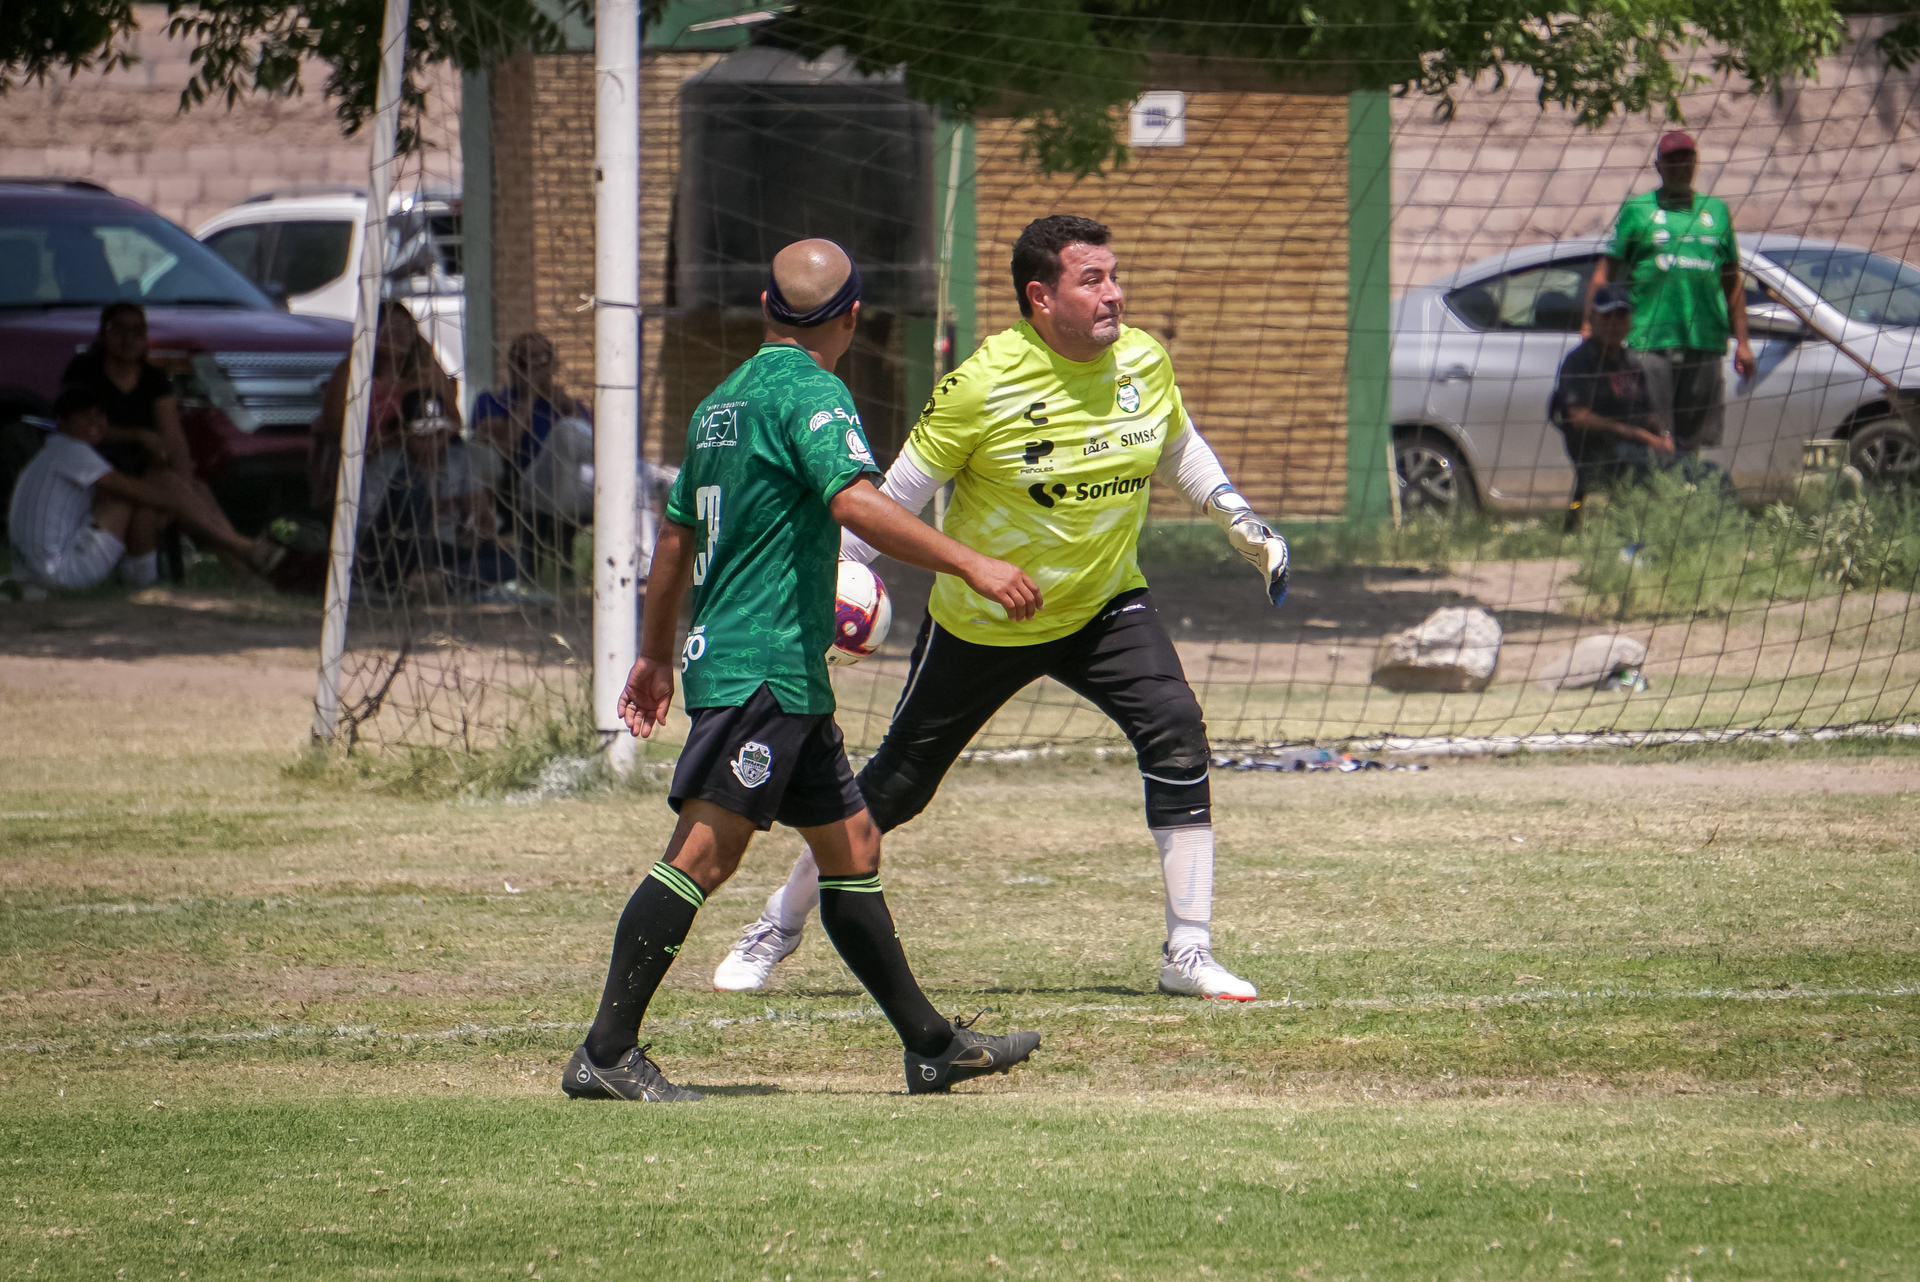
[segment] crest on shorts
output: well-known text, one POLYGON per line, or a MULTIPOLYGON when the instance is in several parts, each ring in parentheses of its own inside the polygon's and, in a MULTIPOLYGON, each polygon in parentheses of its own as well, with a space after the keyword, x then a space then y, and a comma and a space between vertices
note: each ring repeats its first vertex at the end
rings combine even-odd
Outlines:
POLYGON ((772 752, 768 746, 757 741, 747 741, 739 750, 730 767, 743 786, 756 789, 767 781, 771 773, 772 752))
POLYGON ((1130 414, 1136 412, 1140 405, 1140 396, 1138 390, 1128 379, 1123 377, 1117 388, 1117 399, 1120 406, 1123 411, 1130 414))

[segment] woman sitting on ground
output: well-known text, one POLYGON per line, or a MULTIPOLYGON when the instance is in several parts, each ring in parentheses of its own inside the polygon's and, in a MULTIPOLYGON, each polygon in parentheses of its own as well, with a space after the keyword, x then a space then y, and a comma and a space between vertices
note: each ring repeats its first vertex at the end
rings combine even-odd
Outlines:
POLYGON ((88 349, 72 358, 61 377, 61 386, 81 387, 94 393, 109 425, 105 439, 95 448, 118 472, 133 478, 145 477, 151 469, 164 468, 195 485, 192 458, 181 424, 170 376, 149 360, 148 323, 143 307, 132 301, 110 302, 102 311, 98 332, 88 349))
MULTIPOLYGON (((424 397, 439 402, 439 417, 450 420, 456 430, 459 426, 458 385, 443 369, 410 311, 396 299, 381 303, 376 336, 366 444, 369 459, 393 447, 404 434, 408 397, 424 397)), ((350 360, 342 360, 324 389, 320 413, 314 424, 309 469, 310 501, 317 512, 332 509, 348 393, 350 360)))

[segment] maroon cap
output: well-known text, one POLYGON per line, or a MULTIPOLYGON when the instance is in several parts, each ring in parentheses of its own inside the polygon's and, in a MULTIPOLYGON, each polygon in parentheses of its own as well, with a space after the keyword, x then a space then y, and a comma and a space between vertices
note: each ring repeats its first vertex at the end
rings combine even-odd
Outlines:
POLYGON ((1656 146, 1656 155, 1661 158, 1675 151, 1697 151, 1694 139, 1687 133, 1680 131, 1671 131, 1661 136, 1656 146))

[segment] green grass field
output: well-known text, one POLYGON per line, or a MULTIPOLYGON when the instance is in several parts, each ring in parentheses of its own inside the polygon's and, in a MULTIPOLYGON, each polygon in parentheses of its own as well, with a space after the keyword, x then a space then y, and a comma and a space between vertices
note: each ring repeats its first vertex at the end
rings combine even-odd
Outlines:
POLYGON ((1032 1065, 942 1098, 906 1098, 896 1041, 815 928, 766 994, 715 995, 704 981, 799 847, 773 833, 703 913, 645 1032, 670 1074, 709 1093, 697 1107, 615 1106, 564 1101, 556 1075, 595 1005, 612 920, 669 829, 662 797, 637 789, 532 805, 409 799, 293 766, 306 719, 311 653, 271 646, 117 661, 50 655, 13 637, 0 661, 0 1119, 0 1273, 24 1278, 793 1278, 1759 1278, 1920 1275, 1920 855, 1920 752, 1839 745, 1440 764, 1424 774, 1219 775, 1218 949, 1263 991, 1250 1007, 1164 999, 1152 990, 1161 927, 1158 880, 1130 766, 1094 760, 962 767, 926 816, 890 839, 886 883, 911 958, 941 1007, 1047 1033, 1032 1065))

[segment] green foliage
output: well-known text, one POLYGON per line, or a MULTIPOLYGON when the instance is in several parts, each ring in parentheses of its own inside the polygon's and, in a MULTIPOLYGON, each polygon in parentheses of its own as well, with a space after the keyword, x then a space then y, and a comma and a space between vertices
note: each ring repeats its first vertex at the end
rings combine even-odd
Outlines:
MULTIPOLYGON (((1148 83, 1151 59, 1176 54, 1241 77, 1255 67, 1279 86, 1393 90, 1433 96, 1442 115, 1451 111, 1454 91, 1486 76, 1498 84, 1518 68, 1540 77, 1539 102, 1567 108, 1587 127, 1642 111, 1679 119, 1679 97, 1703 82, 1675 64, 1708 41, 1718 46, 1715 71, 1744 77, 1754 91, 1777 91, 1840 47, 1845 25, 1831 0, 1585 0, 1569 8, 1517 0, 1351 0, 1330 6, 1297 0, 798 0, 765 33, 809 53, 844 46, 868 72, 905 66, 910 93, 961 117, 1006 113, 1026 122, 1028 156, 1041 171, 1088 175, 1128 160, 1116 130, 1122 108, 1148 83)), ((182 94, 183 107, 255 93, 301 93, 302 60, 315 58, 329 67, 325 86, 349 134, 371 115, 376 86, 383 0, 168 0, 169 31, 195 39, 194 76, 182 94)), ((422 71, 439 61, 470 69, 491 66, 519 49, 563 49, 565 18, 591 19, 592 0, 412 0, 406 100, 411 114, 423 106, 422 71)), ((128 0, 93 7, 68 0, 28 0, 13 5, 0 44, 0 92, 19 80, 133 61, 124 40, 136 24, 128 0)), ((1920 45, 1910 18, 1876 45, 1891 65, 1904 68, 1920 45)), ((669 0, 642 0, 646 22, 658 21, 669 0)))
MULTIPOLYGON (((168 34, 194 39, 193 77, 181 93, 183 110, 214 98, 230 105, 247 92, 289 97, 302 91, 302 62, 314 58, 331 68, 325 84, 346 133, 353 134, 374 113, 385 0, 248 0, 220 3, 168 0, 168 34)), ((407 39, 406 78, 400 151, 413 150, 419 137, 412 123, 425 108, 424 72, 429 65, 446 61, 466 70, 492 66, 522 48, 548 52, 566 47, 557 13, 590 14, 591 0, 565 0, 547 7, 530 0, 410 0, 407 39)))
POLYGON ((132 0, 38 0, 32 3, 12 3, 7 6, 4 21, 0 21, 0 95, 27 82, 43 82, 58 70, 73 75, 84 70, 110 71, 130 66, 137 60, 131 49, 130 36, 137 27, 132 0))
POLYGON ((1663 470, 1636 484, 1618 487, 1607 504, 1589 508, 1574 546, 1579 566, 1572 579, 1591 593, 1590 613, 1617 618, 1677 618, 1724 613, 1739 604, 1803 599, 1845 590, 1911 589, 1920 573, 1920 506, 1904 494, 1886 493, 1838 500, 1808 513, 1777 503, 1755 518, 1718 484, 1698 483, 1681 470, 1663 470))
POLYGON ((1517 68, 1540 77, 1539 102, 1569 109, 1583 126, 1598 127, 1620 114, 1651 113, 1678 120, 1680 96, 1705 82, 1675 64, 1708 41, 1719 45, 1715 71, 1744 77, 1757 93, 1812 74, 1818 59, 1839 50, 1845 27, 1831 0, 1615 0, 1564 7, 1505 0, 1436 4, 1426 0, 1355 0, 1331 7, 1298 0, 1020 0, 802 0, 777 29, 810 53, 843 45, 870 71, 905 64, 912 94, 965 117, 990 108, 1028 122, 1028 154, 1042 170, 1087 175, 1128 159, 1115 131, 1119 110, 1140 94, 1154 55, 1184 55, 1241 76, 1259 66, 1275 83, 1335 89, 1387 89, 1433 96, 1442 115, 1452 112, 1454 91, 1485 76, 1500 84, 1517 68))

